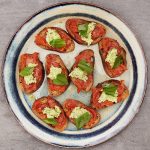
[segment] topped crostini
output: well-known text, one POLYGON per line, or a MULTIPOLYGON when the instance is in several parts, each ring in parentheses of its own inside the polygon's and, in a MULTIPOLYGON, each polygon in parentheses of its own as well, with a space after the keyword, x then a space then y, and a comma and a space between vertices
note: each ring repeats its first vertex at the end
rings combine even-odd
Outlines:
POLYGON ((21 55, 20 57, 19 64, 19 80, 22 91, 26 93, 26 94, 30 94, 36 91, 37 90, 38 90, 42 83, 43 82, 45 73, 44 72, 44 68, 42 63, 39 59, 39 53, 35 52, 36 53, 30 54, 26 53, 21 55))
POLYGON ((68 70, 59 55, 54 54, 50 54, 46 56, 46 60, 45 65, 46 72, 48 85, 48 90, 50 95, 53 96, 58 96, 65 92, 69 85, 70 80, 69 79, 69 74, 68 70))
POLYGON ((117 41, 118 40, 115 40, 111 38, 105 37, 107 38, 103 38, 99 43, 99 51, 102 61, 105 72, 106 70, 107 75, 111 77, 112 78, 118 77, 119 76, 124 73, 127 69, 126 52, 123 47, 121 47, 117 41))
POLYGON ((116 103, 118 103, 124 100, 129 96, 129 92, 126 86, 125 85, 123 80, 119 81, 120 80, 109 80, 105 81, 101 83, 99 83, 96 87, 92 89, 91 104, 92 107, 97 109, 101 109, 105 107, 111 106, 116 103))
POLYGON ((106 29, 105 28, 102 24, 91 21, 89 21, 77 18, 71 18, 73 19, 68 19, 66 22, 66 28, 68 32, 75 41, 80 44, 87 45, 92 45, 98 43, 101 39, 106 33, 106 29))
POLYGON ((42 97, 34 101, 33 105, 32 106, 32 110, 36 116, 42 120, 44 122, 54 129, 61 132, 67 127, 67 124, 68 122, 63 109, 62 107, 56 100, 49 96, 45 97, 42 97))
POLYGON ((94 64, 94 54, 93 50, 89 49, 86 49, 79 53, 79 55, 75 57, 75 62, 71 69, 69 76, 70 76, 72 81, 77 88, 78 93, 82 91, 86 91, 87 92, 92 89, 91 88, 93 84, 94 80, 93 78, 94 64))
POLYGON ((60 28, 56 27, 47 27, 45 28, 36 35, 35 40, 36 45, 40 46, 40 47, 45 49, 47 50, 56 51, 61 53, 65 53, 73 51, 75 47, 74 41, 71 38, 67 33, 66 31, 60 28))
POLYGON ((99 113, 95 110, 92 108, 88 106, 87 106, 79 101, 77 100, 72 99, 68 99, 64 102, 63 107, 66 115, 69 119, 77 128, 78 129, 84 128, 87 129, 92 128, 100 121, 101 117, 99 113))

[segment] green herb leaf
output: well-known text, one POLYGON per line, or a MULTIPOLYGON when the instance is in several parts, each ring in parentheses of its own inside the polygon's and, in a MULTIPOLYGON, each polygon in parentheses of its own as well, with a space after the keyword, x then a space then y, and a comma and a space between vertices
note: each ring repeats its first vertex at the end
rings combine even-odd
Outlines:
POLYGON ((90 23, 84 23, 86 24, 82 24, 78 25, 78 30, 81 36, 85 37, 86 39, 88 36, 88 24, 90 23))
POLYGON ((50 41, 50 45, 53 47, 57 48, 61 48, 65 46, 66 46, 66 44, 65 40, 61 39, 54 39, 50 41))
POLYGON ((90 64, 85 61, 87 60, 81 60, 78 65, 79 68, 89 74, 92 73, 93 69, 93 68, 90 64))
POLYGON ((105 94, 113 96, 115 96, 116 90, 117 90, 117 86, 112 84, 105 84, 103 85, 103 89, 105 93, 105 94))
POLYGON ((57 121, 53 118, 47 118, 42 120, 44 121, 44 122, 48 124, 55 125, 53 126, 57 125, 57 121))
POLYGON ((75 124, 77 128, 77 129, 81 129, 84 125, 90 121, 91 117, 91 115, 87 112, 85 113, 79 117, 75 119, 75 124))
POLYGON ((57 85, 67 85, 68 83, 67 77, 63 74, 58 74, 56 79, 53 80, 53 83, 57 85))
POLYGON ((113 69, 118 67, 119 65, 123 63, 123 59, 122 56, 117 56, 117 57, 114 63, 113 69))
POLYGON ((23 77, 26 76, 31 75, 33 73, 34 67, 26 67, 22 70, 20 70, 22 71, 18 74, 23 77))

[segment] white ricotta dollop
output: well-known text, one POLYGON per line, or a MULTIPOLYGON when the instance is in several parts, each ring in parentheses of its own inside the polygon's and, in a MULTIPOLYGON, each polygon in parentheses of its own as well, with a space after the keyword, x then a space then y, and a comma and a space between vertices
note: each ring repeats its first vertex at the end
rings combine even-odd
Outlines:
POLYGON ((81 37, 82 40, 88 43, 88 46, 93 42, 92 37, 92 32, 94 29, 96 25, 96 23, 92 22, 88 24, 87 38, 82 36, 81 37))
POLYGON ((50 41, 57 39, 60 39, 60 36, 56 30, 52 29, 48 29, 46 36, 46 41, 50 46, 50 41))
POLYGON ((78 107, 75 107, 71 113, 70 116, 70 118, 77 118, 84 114, 84 113, 88 112, 89 113, 86 109, 78 107))
POLYGON ((48 76, 46 76, 52 80, 56 79, 58 74, 60 74, 62 71, 62 69, 57 67, 55 67, 52 65, 50 69, 50 72, 48 76))
POLYGON ((99 103, 104 102, 107 100, 112 102, 117 103, 118 94, 117 89, 114 95, 115 96, 108 95, 103 91, 101 95, 98 100, 99 103))
POLYGON ((88 78, 86 73, 79 68, 77 67, 78 68, 74 68, 73 71, 68 75, 71 76, 73 78, 77 78, 84 81, 85 82, 86 82, 88 78))
MULTIPOLYGON (((33 73, 32 71, 32 74, 28 75, 29 76, 24 76, 25 83, 28 85, 33 84, 31 83, 36 83, 36 78, 34 78, 33 73)), ((38 64, 30 63, 29 62, 28 67, 36 67, 37 65, 38 64)))
POLYGON ((47 118, 58 118, 61 112, 60 108, 58 106, 54 106, 56 107, 54 108, 45 107, 43 110, 43 114, 46 114, 47 116, 47 118))
POLYGON ((113 68, 115 61, 117 57, 117 50, 118 49, 114 48, 110 50, 107 55, 105 61, 109 63, 111 67, 112 68, 113 68))

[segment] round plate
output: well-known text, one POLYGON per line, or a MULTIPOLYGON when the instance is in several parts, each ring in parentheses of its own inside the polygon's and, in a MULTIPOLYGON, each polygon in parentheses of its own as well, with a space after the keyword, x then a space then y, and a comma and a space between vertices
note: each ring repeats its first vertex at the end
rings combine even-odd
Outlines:
MULTIPOLYGON (((131 30, 118 18, 107 10, 93 5, 77 3, 62 3, 45 9, 36 14, 23 25, 14 36, 10 43, 6 54, 3 73, 4 85, 8 101, 14 113, 23 126, 30 134, 47 143, 67 147, 85 147, 95 145, 105 141, 115 135, 125 127, 132 119, 138 111, 140 105, 145 91, 146 83, 146 64, 144 55, 141 47, 131 30), (89 47, 80 45, 75 42, 75 49, 73 52, 61 54, 56 52, 45 50, 35 45, 34 40, 36 34, 46 26, 54 26, 63 28, 65 31, 65 22, 68 18, 72 18, 76 17, 98 22, 105 26, 107 30, 106 36, 114 38, 123 46, 127 53, 127 64, 128 70, 116 79, 124 80, 129 89, 130 93, 129 97, 123 102, 101 110, 98 112, 101 114, 102 118, 98 125, 91 129, 77 131, 73 124, 69 123, 67 129, 61 133, 54 130, 45 124, 32 113, 31 108, 34 101, 33 97, 38 98, 48 95, 46 76, 41 87, 32 95, 26 95, 19 89, 18 72, 18 60, 21 54, 28 53, 38 52, 40 59, 44 65, 46 55, 52 53, 60 55, 68 69, 70 69, 74 62, 74 57, 78 55, 82 50, 89 48, 94 51, 95 59, 94 82, 94 86, 103 81, 110 79, 106 74, 103 68, 97 44, 89 47)), ((90 98, 91 92, 78 94, 75 86, 71 83, 69 87, 65 93, 55 99, 62 103, 66 98, 71 98, 79 100, 88 105, 90 104, 90 98)))

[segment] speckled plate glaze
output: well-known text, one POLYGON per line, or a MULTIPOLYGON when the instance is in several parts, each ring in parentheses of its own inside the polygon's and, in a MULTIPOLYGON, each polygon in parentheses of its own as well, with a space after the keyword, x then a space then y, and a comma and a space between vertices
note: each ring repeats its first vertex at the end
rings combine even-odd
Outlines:
MULTIPOLYGON (((76 147, 76 148, 92 146, 105 141, 117 134, 128 125, 138 111, 144 94, 147 81, 147 69, 144 55, 141 47, 131 30, 117 17, 105 9, 92 5, 80 3, 64 3, 46 8, 33 16, 20 28, 14 36, 9 45, 7 51, 4 63, 3 77, 5 89, 9 105, 20 122, 21 124, 30 134, 47 143, 59 146, 72 147, 76 147), (83 50, 89 48, 94 50, 95 58, 94 85, 105 80, 111 79, 106 74, 103 68, 100 56, 98 50, 98 44, 89 47, 80 45, 75 42, 75 50, 72 52, 64 54, 45 50, 35 45, 34 40, 36 34, 46 26, 56 26, 65 29, 65 22, 68 18, 72 18, 76 17, 101 23, 106 27, 107 31, 106 36, 111 37, 118 40, 120 44, 124 47, 127 53, 127 63, 128 69, 126 72, 116 79, 125 80, 125 84, 128 86, 130 93, 129 97, 123 102, 99 111, 102 117, 102 119, 95 128, 77 131, 73 124, 69 123, 67 129, 61 133, 55 131, 41 121, 32 113, 31 108, 34 101, 30 98, 31 96, 23 94, 19 87, 18 76, 18 60, 21 54, 28 53, 39 52, 40 60, 45 64, 45 55, 52 53, 59 54, 69 70, 73 64, 74 57, 83 50)), ((88 105, 89 103, 91 93, 83 93, 77 94, 75 86, 71 83, 69 87, 65 93, 58 97, 55 98, 61 103, 67 98, 77 99, 88 105)), ((33 94, 36 99, 48 95, 46 77, 41 87, 33 94)))

